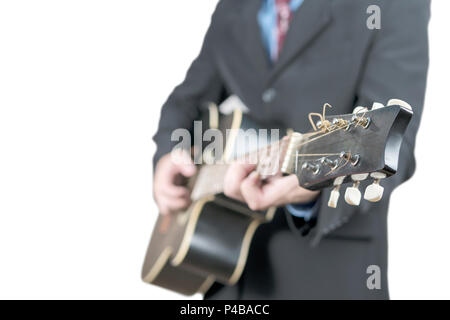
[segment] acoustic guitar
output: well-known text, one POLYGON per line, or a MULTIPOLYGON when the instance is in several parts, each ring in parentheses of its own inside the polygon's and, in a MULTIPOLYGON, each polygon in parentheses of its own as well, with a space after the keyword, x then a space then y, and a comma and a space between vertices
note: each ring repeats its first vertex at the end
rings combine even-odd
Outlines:
POLYGON ((333 187, 328 205, 337 208, 342 184, 352 183, 345 191, 344 200, 350 205, 358 206, 362 198, 375 203, 382 198, 383 190, 380 181, 396 173, 400 148, 404 133, 413 114, 411 107, 404 101, 393 99, 386 104, 374 103, 371 109, 358 106, 351 115, 325 116, 325 106, 322 114, 309 114, 313 129, 309 133, 303 134, 286 130, 284 138, 277 142, 269 143, 245 155, 239 154, 239 144, 248 138, 246 131, 262 128, 238 107, 229 114, 221 114, 217 106, 210 104, 203 118, 212 130, 216 130, 226 136, 225 149, 218 162, 217 155, 204 153, 203 157, 209 164, 200 165, 197 175, 188 181, 191 192, 192 203, 187 210, 172 215, 159 215, 147 251, 142 271, 143 281, 186 295, 206 292, 215 281, 227 285, 233 285, 238 281, 244 269, 251 241, 258 226, 271 221, 277 208, 271 208, 266 211, 252 211, 244 204, 226 197, 223 193, 223 181, 230 159, 235 159, 257 153, 258 164, 256 169, 263 179, 278 172, 285 175, 297 174, 299 185, 312 191, 333 187), (361 181, 373 178, 373 183, 366 188, 363 195, 358 187, 361 181), (318 121, 314 122, 312 117, 318 117, 318 121))

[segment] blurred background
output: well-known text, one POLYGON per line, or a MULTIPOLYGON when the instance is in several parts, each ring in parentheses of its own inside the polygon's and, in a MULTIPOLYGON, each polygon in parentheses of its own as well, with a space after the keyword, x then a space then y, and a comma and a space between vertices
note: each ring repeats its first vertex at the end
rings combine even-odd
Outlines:
MULTIPOLYGON (((140 269, 157 211, 151 195, 152 172, 151 161, 155 148, 151 138, 156 129, 161 106, 175 85, 181 82, 188 67, 198 52, 217 0, 171 1, 120 1, 116 0, 0 1, 0 298, 176 299, 185 297, 140 282, 140 269)), ((450 175, 446 165, 450 158, 447 121, 450 117, 448 97, 450 69, 448 39, 450 5, 449 1, 435 0, 432 4, 432 16, 430 26, 430 65, 424 115, 416 144, 417 170, 414 177, 395 191, 391 201, 389 224, 390 292, 393 299, 450 299, 450 249, 450 212, 447 201, 450 175)))

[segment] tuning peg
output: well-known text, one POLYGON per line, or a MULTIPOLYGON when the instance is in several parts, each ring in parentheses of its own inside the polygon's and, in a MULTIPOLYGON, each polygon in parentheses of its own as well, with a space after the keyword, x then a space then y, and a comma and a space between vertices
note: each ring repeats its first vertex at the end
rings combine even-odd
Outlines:
POLYGON ((385 107, 382 103, 376 102, 374 102, 372 106, 371 110, 375 110, 380 109, 385 107))
POLYGON ((374 180, 374 182, 366 188, 364 195, 364 199, 365 199, 371 202, 376 202, 381 200, 383 195, 384 188, 380 185, 380 180, 385 178, 386 174, 379 172, 375 172, 370 175, 374 180))
POLYGON ((402 100, 398 99, 392 99, 388 101, 387 106, 400 105, 398 106, 404 107, 404 108, 409 110, 412 111, 412 107, 406 102, 402 100))
POLYGON ((368 111, 368 108, 362 106, 358 106, 354 108, 353 113, 354 114, 361 113, 359 112, 364 112, 368 111))
POLYGON ((374 182, 374 183, 368 186, 367 187, 364 194, 364 199, 365 199, 371 202, 376 202, 380 200, 381 200, 383 194, 384 188, 376 182, 374 182))
POLYGON ((320 169, 320 165, 314 163, 306 162, 302 165, 302 169, 311 171, 314 175, 318 173, 319 173, 320 169))
POLYGON ((340 194, 339 190, 345 178, 345 176, 340 176, 342 177, 338 177, 335 179, 333 184, 334 186, 333 190, 331 192, 330 197, 328 202, 328 206, 332 208, 336 208, 337 206, 338 200, 340 196, 340 194))
POLYGON ((324 157, 319 160, 319 161, 322 166, 327 165, 325 166, 329 166, 331 169, 335 169, 338 166, 339 162, 338 160, 332 160, 325 157, 324 157))
POLYGON ((339 188, 336 187, 331 191, 330 196, 328 203, 328 206, 332 208, 336 208, 337 206, 338 201, 340 196, 339 188))
POLYGON ((361 181, 367 179, 368 175, 369 174, 356 174, 351 176, 354 183, 352 187, 348 187, 346 190, 345 195, 345 200, 348 204, 353 206, 357 206, 360 204, 361 198, 361 193, 359 189, 359 185, 361 181))
POLYGON ((341 152, 339 157, 342 159, 347 160, 345 161, 350 161, 350 163, 354 166, 355 166, 359 163, 361 159, 360 155, 356 154, 354 155, 348 152, 341 152))

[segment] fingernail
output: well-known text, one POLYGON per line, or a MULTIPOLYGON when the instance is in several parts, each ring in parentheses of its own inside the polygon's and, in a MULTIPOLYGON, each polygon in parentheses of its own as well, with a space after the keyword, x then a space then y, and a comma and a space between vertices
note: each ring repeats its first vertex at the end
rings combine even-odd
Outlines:
POLYGON ((189 175, 193 175, 196 171, 196 167, 193 165, 187 167, 187 172, 189 175))
POLYGON ((257 180, 259 177, 259 173, 257 171, 253 171, 249 176, 252 180, 257 180))

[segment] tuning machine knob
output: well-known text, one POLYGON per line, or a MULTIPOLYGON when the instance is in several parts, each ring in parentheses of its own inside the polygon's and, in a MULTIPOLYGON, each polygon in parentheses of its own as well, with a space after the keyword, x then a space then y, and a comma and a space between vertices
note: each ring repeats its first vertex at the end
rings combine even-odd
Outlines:
POLYGON ((411 111, 412 111, 412 107, 406 102, 402 100, 398 99, 392 99, 388 101, 387 106, 391 106, 398 105, 402 107, 411 111))
POLYGON ((331 192, 330 197, 328 202, 328 206, 332 208, 336 208, 340 196, 340 192, 339 191, 342 184, 345 179, 345 176, 341 176, 336 178, 333 183, 334 187, 332 191, 331 192))
POLYGON ((354 114, 363 113, 368 111, 368 108, 362 106, 358 106, 354 108, 353 113, 354 114))
POLYGON ((382 103, 376 102, 374 102, 372 106, 371 110, 375 110, 380 109, 385 107, 382 103))
POLYGON ((366 179, 370 175, 368 174, 355 174, 351 176, 351 177, 354 182, 352 187, 348 187, 346 190, 345 195, 345 200, 348 204, 353 206, 357 206, 360 204, 361 198, 361 193, 359 189, 360 182, 366 179))
POLYGON ((374 180, 374 182, 366 188, 364 195, 364 199, 365 199, 371 202, 376 202, 381 200, 383 195, 384 189, 380 184, 380 180, 386 178, 386 174, 379 172, 375 172, 370 175, 374 180))

